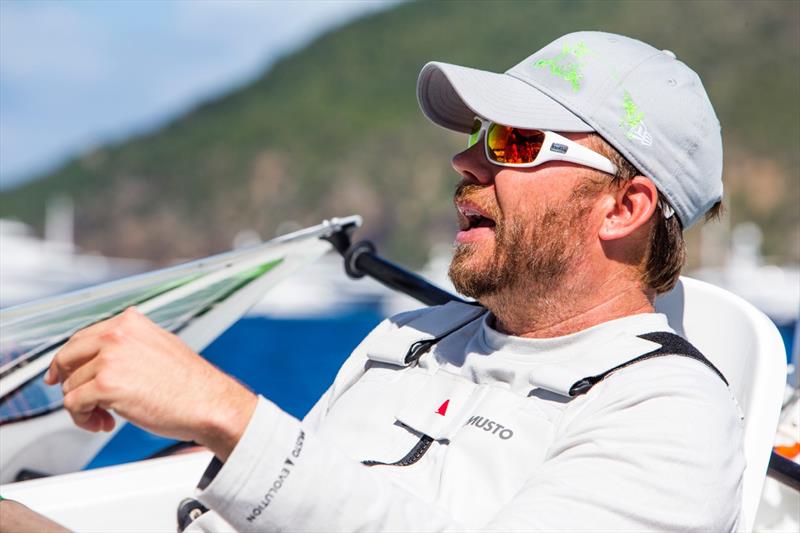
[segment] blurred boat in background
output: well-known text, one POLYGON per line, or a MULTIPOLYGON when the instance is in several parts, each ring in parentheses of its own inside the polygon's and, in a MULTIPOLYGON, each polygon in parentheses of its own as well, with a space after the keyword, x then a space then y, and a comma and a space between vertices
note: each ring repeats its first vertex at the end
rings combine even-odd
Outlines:
POLYGON ((63 196, 49 201, 43 238, 36 236, 33 228, 17 220, 0 219, 0 308, 7 307, 124 277, 152 269, 154 265, 149 261, 139 259, 115 258, 83 252, 76 247, 73 240, 73 203, 63 196))
POLYGON ((715 267, 703 266, 693 271, 691 275, 735 293, 753 304, 779 325, 791 325, 797 321, 800 310, 800 267, 796 265, 780 266, 766 263, 761 253, 763 237, 761 229, 754 223, 747 222, 736 225, 731 232, 730 248, 727 254, 728 259, 723 265, 715 267))

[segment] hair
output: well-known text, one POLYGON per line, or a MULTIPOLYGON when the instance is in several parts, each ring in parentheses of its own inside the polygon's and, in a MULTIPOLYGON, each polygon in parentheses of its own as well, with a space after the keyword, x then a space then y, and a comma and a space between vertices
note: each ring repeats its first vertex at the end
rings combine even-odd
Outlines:
MULTIPOLYGON (((651 218, 649 246, 645 254, 642 282, 660 294, 671 290, 676 284, 686 260, 686 248, 682 225, 677 214, 667 218, 663 217, 662 203, 672 208, 674 208, 659 190, 659 202, 651 218)), ((597 152, 606 156, 617 167, 617 173, 612 180, 612 186, 619 186, 642 173, 621 154, 598 134, 593 133, 591 136, 597 152)), ((705 213, 705 220, 718 219, 722 212, 722 202, 717 202, 705 213)))

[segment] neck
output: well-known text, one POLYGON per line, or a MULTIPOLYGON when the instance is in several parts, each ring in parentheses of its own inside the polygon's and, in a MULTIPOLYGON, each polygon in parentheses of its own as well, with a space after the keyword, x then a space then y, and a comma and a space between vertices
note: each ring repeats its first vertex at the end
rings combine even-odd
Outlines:
POLYGON ((481 303, 491 311, 497 320, 495 326, 499 331, 515 336, 535 338, 547 338, 571 334, 608 321, 635 314, 653 312, 654 291, 643 287, 640 281, 624 270, 601 277, 595 273, 591 276, 579 276, 549 288, 546 292, 520 288, 510 289, 481 299, 481 303))

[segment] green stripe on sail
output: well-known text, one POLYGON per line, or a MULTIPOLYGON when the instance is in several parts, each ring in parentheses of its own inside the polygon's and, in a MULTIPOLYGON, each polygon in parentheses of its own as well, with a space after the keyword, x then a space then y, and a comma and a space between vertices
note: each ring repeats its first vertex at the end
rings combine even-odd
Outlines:
POLYGON ((29 360, 34 353, 41 353, 50 345, 58 344, 73 332, 114 316, 129 307, 141 304, 160 295, 188 284, 202 277, 206 273, 193 273, 146 288, 130 291, 122 295, 111 297, 98 302, 88 302, 68 307, 57 313, 49 313, 37 320, 28 320, 3 328, 1 362, 5 365, 11 363, 15 364, 1 374, 5 375, 16 367, 18 362, 29 360), (10 351, 17 351, 17 357, 8 358, 10 351))
POLYGON ((225 300, 249 284, 262 276, 282 263, 285 258, 280 258, 257 266, 253 268, 237 274, 224 281, 230 281, 234 283, 220 294, 200 311, 193 316, 196 317, 201 316, 213 308, 214 305, 225 300))

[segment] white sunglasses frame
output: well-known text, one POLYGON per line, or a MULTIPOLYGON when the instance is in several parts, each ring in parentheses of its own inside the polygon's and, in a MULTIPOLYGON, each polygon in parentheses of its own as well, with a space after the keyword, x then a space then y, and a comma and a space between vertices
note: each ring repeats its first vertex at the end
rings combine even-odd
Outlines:
MULTIPOLYGON (((617 174, 617 168, 609 159, 578 143, 549 130, 534 130, 543 132, 545 137, 541 148, 535 159, 529 163, 504 163, 493 160, 490 156, 487 137, 488 129, 494 122, 476 116, 475 120, 480 121, 481 126, 477 133, 469 135, 468 149, 479 142, 482 136, 486 159, 493 164, 504 167, 519 168, 528 168, 537 166, 550 161, 565 161, 578 164, 604 172, 613 176, 617 174), (477 135, 475 143, 471 143, 472 137, 477 135), (555 151, 553 144, 561 144, 555 151)), ((674 209, 659 197, 658 203, 662 210, 662 214, 667 220, 674 215, 674 209)), ((517 128, 521 129, 535 129, 533 128, 517 128)))
MULTIPOLYGON (((535 129, 542 132, 545 136, 542 146, 534 160, 528 163, 505 163, 494 160, 490 155, 490 150, 488 146, 488 129, 494 122, 475 116, 475 120, 480 121, 481 126, 477 133, 470 134, 468 144, 476 134, 476 144, 483 136, 483 143, 486 157, 491 163, 499 166, 517 168, 531 168, 552 161, 564 161, 577 164, 598 170, 616 176, 617 168, 609 159, 582 145, 552 131, 535 129)), ((533 129, 535 128, 517 128, 521 129, 533 129)), ((469 143, 469 147, 474 145, 469 143)))

